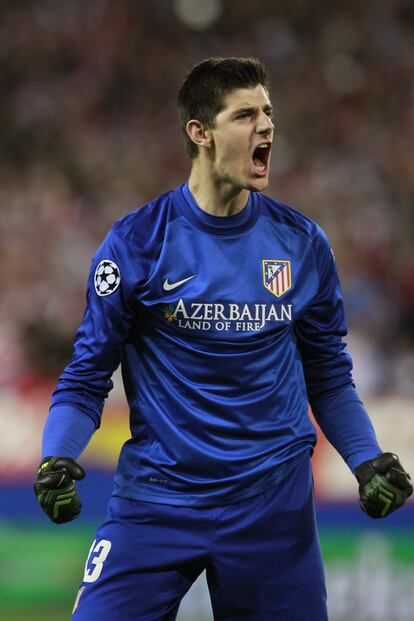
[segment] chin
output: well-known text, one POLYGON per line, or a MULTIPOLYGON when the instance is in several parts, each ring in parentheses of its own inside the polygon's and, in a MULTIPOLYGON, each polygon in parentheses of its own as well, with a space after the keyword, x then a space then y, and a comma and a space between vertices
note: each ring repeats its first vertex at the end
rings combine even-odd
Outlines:
POLYGON ((267 175, 264 177, 258 178, 251 180, 250 181, 247 186, 247 189, 251 191, 260 192, 266 189, 269 183, 269 180, 267 175))

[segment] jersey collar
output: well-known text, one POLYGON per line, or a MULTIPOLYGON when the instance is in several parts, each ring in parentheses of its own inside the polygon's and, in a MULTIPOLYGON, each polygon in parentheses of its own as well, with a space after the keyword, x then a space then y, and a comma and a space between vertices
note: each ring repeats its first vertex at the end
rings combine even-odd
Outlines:
POLYGON ((257 204, 257 198, 253 192, 250 192, 248 203, 242 211, 232 216, 217 216, 207 213, 199 207, 190 190, 187 182, 176 189, 174 195, 182 214, 197 227, 211 234, 225 236, 237 235, 248 231, 254 224, 257 218, 258 213, 257 204))

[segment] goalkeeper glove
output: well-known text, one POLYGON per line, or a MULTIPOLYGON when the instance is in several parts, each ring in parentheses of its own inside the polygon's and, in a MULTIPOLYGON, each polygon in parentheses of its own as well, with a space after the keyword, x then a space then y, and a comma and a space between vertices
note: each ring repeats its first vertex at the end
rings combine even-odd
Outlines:
POLYGON ((413 492, 413 488, 409 474, 402 467, 397 456, 392 453, 382 453, 374 459, 364 462, 356 468, 355 473, 359 484, 360 506, 370 517, 375 518, 385 517, 403 505, 407 499, 413 492))
POLYGON ((39 467, 37 476, 34 485, 34 489, 37 500, 44 511, 52 521, 58 524, 67 522, 72 520, 78 516, 81 510, 81 503, 73 480, 81 480, 85 477, 85 473, 82 467, 75 462, 72 458, 66 457, 46 457, 42 461, 39 467))

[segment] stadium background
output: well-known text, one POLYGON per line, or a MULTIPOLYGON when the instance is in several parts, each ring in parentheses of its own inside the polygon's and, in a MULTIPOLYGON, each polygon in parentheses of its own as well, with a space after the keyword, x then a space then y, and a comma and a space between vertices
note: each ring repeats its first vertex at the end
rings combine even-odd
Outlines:
MULTIPOLYGON (((0 4, 0 242, 2 271, 0 305, 0 618, 5 621, 61 621, 68 619, 93 531, 103 515, 119 448, 128 433, 126 409, 118 376, 105 413, 104 423, 81 460, 89 475, 79 486, 85 508, 79 521, 58 528, 43 519, 31 489, 50 392, 71 351, 72 338, 82 314, 85 281, 91 256, 113 220, 184 179, 189 170, 178 129, 174 98, 186 69, 208 55, 258 56, 271 70, 277 129, 269 193, 317 220, 327 230, 335 250, 345 294, 356 380, 370 411, 382 445, 398 453, 406 467, 414 473, 412 404, 414 392, 414 181, 412 147, 414 140, 414 6, 411 0, 256 0, 252 2, 241 0, 19 0, 0 4)), ((332 621, 414 621, 414 502, 382 523, 371 521, 357 509, 356 483, 341 460, 321 437, 314 462, 320 530, 327 570, 332 621)), ((179 617, 181 621, 202 621, 213 618, 202 579, 184 600, 179 617)))

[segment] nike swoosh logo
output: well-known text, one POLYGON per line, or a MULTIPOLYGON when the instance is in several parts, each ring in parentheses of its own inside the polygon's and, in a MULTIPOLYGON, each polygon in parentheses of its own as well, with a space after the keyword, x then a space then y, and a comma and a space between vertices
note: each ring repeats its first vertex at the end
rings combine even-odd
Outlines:
POLYGON ((193 275, 186 278, 176 282, 172 283, 168 283, 168 278, 164 281, 163 286, 164 291, 169 291, 174 289, 190 280, 196 276, 197 275, 193 275))

